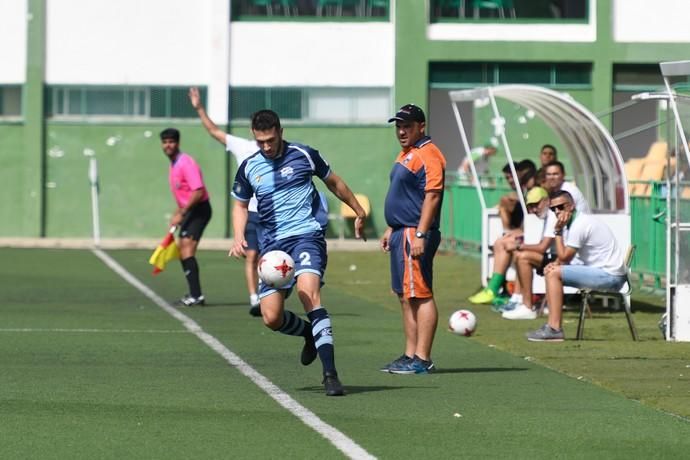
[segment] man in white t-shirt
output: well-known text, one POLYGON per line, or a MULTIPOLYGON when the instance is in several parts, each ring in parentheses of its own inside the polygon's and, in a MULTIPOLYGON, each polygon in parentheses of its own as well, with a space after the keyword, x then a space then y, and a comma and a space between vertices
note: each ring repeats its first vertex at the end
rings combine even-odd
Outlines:
POLYGON ((546 281, 546 293, 549 310, 548 323, 541 328, 528 334, 528 341, 564 341, 562 326, 563 285, 581 288, 586 287, 599 290, 615 292, 619 291, 626 281, 627 269, 624 262, 624 253, 610 228, 603 222, 591 214, 580 213, 575 208, 573 197, 567 191, 560 191, 551 195, 550 208, 557 216, 554 230, 557 259, 544 269, 546 281), (576 254, 581 261, 581 265, 570 264, 576 254), (563 235, 567 229, 567 237, 563 235))
MULTIPOLYGON (((261 229, 259 223, 256 198, 252 197, 248 206, 249 215, 244 237, 248 244, 246 249, 245 268, 245 276, 250 297, 250 315, 260 318, 261 312, 259 305, 259 298, 257 294, 258 278, 257 266, 258 264, 260 233, 261 229)), ((212 137, 225 146, 226 151, 232 154, 239 165, 248 157, 259 151, 256 141, 231 135, 220 129, 208 116, 203 105, 197 88, 190 88, 189 97, 191 104, 196 111, 203 125, 212 137)))

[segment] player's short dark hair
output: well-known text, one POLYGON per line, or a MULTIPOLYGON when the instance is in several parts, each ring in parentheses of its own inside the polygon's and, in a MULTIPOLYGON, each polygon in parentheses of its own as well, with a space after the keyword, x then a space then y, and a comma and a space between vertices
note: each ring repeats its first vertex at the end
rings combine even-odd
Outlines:
POLYGON ((251 120, 251 129, 255 131, 268 131, 274 128, 279 130, 281 127, 280 119, 277 113, 271 110, 267 109, 263 109, 256 112, 252 115, 251 120))
POLYGON ((551 166, 558 166, 564 176, 566 173, 565 168, 562 162, 555 160, 548 163, 544 166, 545 169, 551 166))
POLYGON ((173 139, 174 141, 179 143, 180 137, 180 131, 174 128, 167 128, 160 132, 160 139, 162 140, 169 139, 173 139))
MULTIPOLYGON (((503 173, 507 174, 511 174, 512 172, 511 168, 510 163, 507 163, 503 166, 502 171, 503 173)), ((515 166, 515 163, 512 164, 515 166)))
POLYGON ((551 149, 554 153, 554 156, 557 157, 557 151, 556 147, 551 144, 545 144, 541 147, 540 152, 547 148, 551 149))

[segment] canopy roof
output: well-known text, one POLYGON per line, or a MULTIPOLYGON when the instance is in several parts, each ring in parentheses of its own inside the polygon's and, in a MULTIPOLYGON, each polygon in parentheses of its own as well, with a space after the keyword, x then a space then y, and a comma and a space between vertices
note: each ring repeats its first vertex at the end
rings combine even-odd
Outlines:
MULTIPOLYGON (((624 163, 617 145, 608 131, 590 111, 575 101, 568 95, 538 86, 526 85, 500 85, 495 86, 448 92, 453 103, 490 98, 496 116, 500 118, 495 98, 505 99, 531 110, 550 127, 560 140, 571 160, 571 169, 568 174, 577 178, 576 184, 581 190, 589 202, 592 209, 601 212, 621 212, 629 214, 629 201, 627 183, 624 172, 624 163)), ((506 146, 506 153, 510 155, 507 140, 503 131, 501 135, 506 146)), ((456 110, 456 117, 460 113, 456 110)))

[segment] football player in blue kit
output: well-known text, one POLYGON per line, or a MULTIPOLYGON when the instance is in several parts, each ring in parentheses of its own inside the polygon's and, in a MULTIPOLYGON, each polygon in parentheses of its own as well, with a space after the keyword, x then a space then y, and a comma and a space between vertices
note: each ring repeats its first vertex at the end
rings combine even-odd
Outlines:
POLYGON ((235 241, 229 253, 235 257, 243 257, 247 244, 243 237, 248 217, 248 202, 255 195, 260 224, 263 230, 260 247, 262 254, 272 250, 285 250, 295 261, 295 280, 282 289, 271 288, 260 282, 259 291, 261 311, 264 323, 270 329, 288 335, 303 337, 305 341, 301 356, 301 363, 308 366, 319 356, 323 366, 323 382, 327 396, 339 396, 345 394, 335 367, 332 327, 329 314, 322 304, 320 290, 327 263, 327 252, 325 236, 321 223, 326 212, 312 180, 314 175, 320 178, 337 198, 351 207, 357 216, 354 222, 354 230, 356 238, 363 238, 365 212, 346 183, 333 172, 317 150, 305 145, 284 141, 279 116, 271 110, 261 110, 252 115, 251 129, 260 150, 241 163, 236 174, 231 195, 235 198, 232 214, 235 241), (294 286, 309 320, 308 322, 284 307, 284 301, 294 286))

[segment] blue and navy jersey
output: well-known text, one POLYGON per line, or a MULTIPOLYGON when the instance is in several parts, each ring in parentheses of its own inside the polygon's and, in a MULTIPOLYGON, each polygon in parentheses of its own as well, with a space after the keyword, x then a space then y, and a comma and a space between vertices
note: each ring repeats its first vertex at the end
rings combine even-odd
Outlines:
MULTIPOLYGON (((400 152, 390 174, 390 186, 385 200, 384 211, 387 224, 394 229, 405 227, 416 227, 420 221, 422 207, 426 192, 433 191, 439 192, 443 197, 446 160, 440 150, 434 145, 429 137, 425 136, 410 148, 400 152)), ((434 218, 430 229, 438 229, 440 222, 440 211, 434 218)))
POLYGON ((297 235, 311 234, 322 231, 327 215, 317 190, 312 181, 312 176, 316 175, 324 181, 331 173, 329 164, 322 158, 318 151, 306 145, 284 142, 283 154, 279 158, 269 159, 260 151, 249 157, 239 166, 232 189, 232 196, 239 201, 248 202, 254 194, 257 200, 257 209, 263 234, 262 248, 273 241, 297 235))

